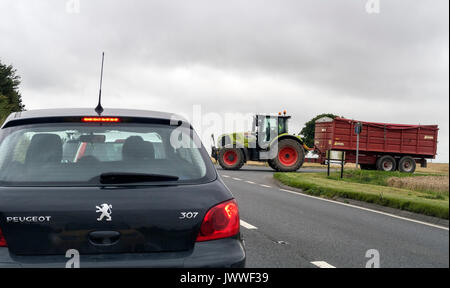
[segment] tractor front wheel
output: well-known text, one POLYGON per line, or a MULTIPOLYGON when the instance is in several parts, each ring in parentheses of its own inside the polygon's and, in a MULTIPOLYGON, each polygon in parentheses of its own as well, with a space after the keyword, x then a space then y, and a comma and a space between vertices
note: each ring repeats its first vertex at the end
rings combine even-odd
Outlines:
POLYGON ((273 163, 274 162, 270 160, 266 163, 268 163, 269 167, 273 169, 274 170, 276 170, 276 168, 273 163))
POLYGON ((239 170, 244 164, 244 156, 241 150, 242 149, 230 148, 225 148, 220 150, 218 158, 220 166, 224 169, 227 170, 239 170))
POLYGON ((303 164, 305 157, 305 152, 303 146, 299 142, 292 139, 285 139, 278 142, 278 152, 277 156, 273 159, 269 160, 269 165, 277 171, 284 172, 293 172, 298 170, 303 164))

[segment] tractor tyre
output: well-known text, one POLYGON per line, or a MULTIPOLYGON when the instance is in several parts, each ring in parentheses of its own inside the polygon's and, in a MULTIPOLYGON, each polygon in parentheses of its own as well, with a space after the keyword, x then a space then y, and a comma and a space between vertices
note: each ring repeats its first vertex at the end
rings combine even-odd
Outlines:
POLYGON ((285 172, 292 172, 296 171, 303 165, 305 157, 305 152, 303 146, 299 142, 292 139, 285 139, 278 142, 278 152, 275 158, 271 160, 273 166, 276 171, 285 172))
POLYGON ((276 171, 277 171, 277 169, 274 163, 273 159, 269 159, 267 162, 270 168, 271 168, 276 171))
POLYGON ((224 148, 220 150, 218 158, 219 163, 222 168, 226 170, 239 170, 244 164, 244 157, 243 153, 241 149, 233 148, 224 148))

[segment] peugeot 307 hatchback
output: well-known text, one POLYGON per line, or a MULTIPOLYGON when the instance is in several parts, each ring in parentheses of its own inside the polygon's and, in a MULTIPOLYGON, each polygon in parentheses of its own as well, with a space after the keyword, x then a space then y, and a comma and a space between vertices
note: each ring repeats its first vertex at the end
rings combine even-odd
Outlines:
POLYGON ((245 252, 239 231, 240 223, 237 203, 218 175, 205 149, 191 126, 185 121, 172 114, 137 110, 107 109, 100 115, 88 109, 30 110, 11 114, 0 129, 0 267, 66 267, 69 259, 76 266, 74 254, 79 256, 81 267, 243 267, 245 263, 245 252))

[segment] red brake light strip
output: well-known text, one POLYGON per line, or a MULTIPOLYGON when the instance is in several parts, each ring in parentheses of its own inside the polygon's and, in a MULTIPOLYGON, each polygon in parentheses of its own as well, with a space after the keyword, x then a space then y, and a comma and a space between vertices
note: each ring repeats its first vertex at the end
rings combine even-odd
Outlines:
POLYGON ((120 122, 120 118, 114 117, 83 117, 82 120, 82 122, 100 122, 115 123, 120 122))

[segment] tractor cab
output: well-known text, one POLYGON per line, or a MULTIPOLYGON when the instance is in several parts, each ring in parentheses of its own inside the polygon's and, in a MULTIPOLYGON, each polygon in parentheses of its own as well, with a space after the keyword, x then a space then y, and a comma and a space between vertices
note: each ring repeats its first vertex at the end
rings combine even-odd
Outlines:
MULTIPOLYGON (((272 168, 277 171, 288 172, 297 171, 303 164, 305 157, 305 152, 302 139, 298 136, 288 134, 288 120, 292 117, 286 115, 286 111, 277 115, 263 114, 258 114, 253 117, 252 133, 234 133, 224 134, 220 136, 217 143, 219 147, 212 146, 211 151, 211 156, 216 159, 221 167, 226 170, 238 170, 248 161, 266 162, 272 168)), ((213 144, 215 142, 213 136, 213 144)))
POLYGON ((258 147, 262 149, 266 149, 274 139, 280 135, 288 133, 288 120, 292 116, 287 116, 285 110, 283 116, 280 112, 279 115, 263 115, 259 114, 254 116, 253 126, 253 130, 256 134, 258 147))

